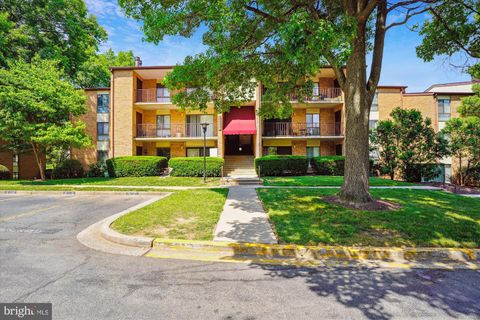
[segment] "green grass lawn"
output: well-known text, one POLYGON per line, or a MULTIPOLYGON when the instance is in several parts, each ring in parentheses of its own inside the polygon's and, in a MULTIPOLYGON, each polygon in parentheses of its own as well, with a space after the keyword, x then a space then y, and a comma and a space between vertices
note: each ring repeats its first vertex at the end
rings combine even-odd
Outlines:
POLYGON ((441 191, 386 189, 371 190, 373 196, 401 204, 402 208, 395 211, 356 211, 322 201, 320 197, 334 194, 339 190, 333 189, 307 189, 303 188, 269 189, 256 189, 280 238, 283 243, 361 246, 415 246, 438 247, 459 247, 480 248, 480 199, 468 198, 441 191))
MULTIPOLYGON (((343 183, 343 176, 289 176, 291 177, 285 176, 287 177, 263 177, 263 184, 266 186, 341 186, 343 183)), ((402 181, 389 180, 375 177, 370 177, 370 186, 403 186, 414 185, 414 184, 402 181)))
POLYGON ((85 186, 106 185, 117 186, 121 185, 126 186, 216 186, 220 185, 220 178, 207 178, 207 182, 204 184, 201 177, 175 177, 169 176, 165 177, 153 176, 147 177, 130 177, 108 178, 88 178, 66 179, 56 179, 44 181, 20 180, 0 180, 0 188, 5 185, 12 186, 43 186, 66 185, 72 185, 76 186, 80 185, 85 186))
POLYGON ((212 240, 215 225, 219 218, 225 202, 228 193, 228 189, 218 189, 202 189, 179 191, 146 207, 130 213, 118 219, 112 224, 112 228, 124 234, 141 235, 163 238, 194 240, 212 240))

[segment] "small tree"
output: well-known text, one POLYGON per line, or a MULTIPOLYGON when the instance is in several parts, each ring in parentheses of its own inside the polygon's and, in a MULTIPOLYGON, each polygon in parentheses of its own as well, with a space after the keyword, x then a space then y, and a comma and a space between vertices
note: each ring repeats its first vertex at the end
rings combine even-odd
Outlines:
POLYGON ((396 140, 395 129, 394 125, 392 121, 380 121, 377 126, 377 128, 372 130, 370 136, 371 144, 374 150, 378 152, 380 171, 381 174, 389 175, 392 181, 394 179, 395 175, 398 165, 397 149, 397 145, 391 142, 396 140))
POLYGON ((383 172, 393 178, 396 172, 398 171, 402 179, 408 181, 418 181, 422 176, 428 178, 434 178, 436 174, 435 167, 429 164, 436 164, 439 159, 448 154, 447 146, 447 142, 441 134, 436 134, 432 126, 429 118, 423 119, 421 112, 414 109, 408 110, 397 108, 390 113, 391 120, 379 121, 377 129, 372 132, 372 141, 379 150, 380 164, 383 165, 383 172))
POLYGON ((0 69, 0 130, 0 140, 6 142, 10 149, 20 152, 29 150, 33 151, 40 172, 41 180, 45 179, 45 166, 42 155, 46 153, 46 149, 54 146, 63 147, 84 147, 90 145, 90 139, 85 133, 85 125, 79 121, 73 124, 70 120, 70 116, 79 116, 85 112, 85 94, 80 90, 76 90, 69 82, 64 80, 65 76, 63 72, 57 69, 58 64, 53 61, 48 61, 35 57, 30 64, 22 61, 10 62, 7 69, 0 69))
POLYGON ((466 118, 455 118, 448 121, 444 130, 443 131, 449 138, 449 147, 453 156, 458 160, 458 166, 457 175, 455 178, 456 182, 461 185, 465 185, 469 178, 469 174, 472 173, 470 169, 480 165, 480 118, 476 117, 470 117, 466 118))

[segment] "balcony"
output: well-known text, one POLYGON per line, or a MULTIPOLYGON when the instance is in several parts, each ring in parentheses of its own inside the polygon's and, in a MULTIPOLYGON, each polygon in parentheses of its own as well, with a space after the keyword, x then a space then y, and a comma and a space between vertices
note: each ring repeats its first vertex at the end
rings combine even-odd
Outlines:
POLYGON ((158 92, 156 88, 153 88, 149 89, 137 89, 136 102, 139 103, 164 103, 166 104, 171 103, 171 99, 170 95, 165 93, 158 92))
MULTIPOLYGON (((340 88, 332 87, 324 87, 322 88, 314 88, 313 93, 311 97, 304 97, 304 101, 309 103, 336 102, 343 102, 342 92, 340 88)), ((289 100, 293 102, 298 101, 298 97, 296 93, 292 93, 289 100)))
MULTIPOLYGON (((202 128, 200 124, 190 124, 175 124, 165 125, 145 124, 141 124, 137 125, 136 132, 136 138, 163 138, 167 139, 198 138, 203 138, 203 133, 202 128)), ((206 135, 207 138, 215 137, 214 132, 215 132, 213 123, 210 123, 207 128, 206 135)))
POLYGON ((303 123, 281 122, 265 122, 263 129, 263 136, 266 137, 326 137, 326 136, 330 137, 334 136, 339 137, 343 136, 341 122, 331 123, 303 123))

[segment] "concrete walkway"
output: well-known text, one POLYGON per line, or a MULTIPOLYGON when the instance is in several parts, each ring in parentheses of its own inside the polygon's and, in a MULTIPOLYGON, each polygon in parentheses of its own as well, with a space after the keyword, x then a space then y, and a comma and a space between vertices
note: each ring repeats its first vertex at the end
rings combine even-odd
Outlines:
POLYGON ((235 186, 230 188, 229 193, 218 223, 216 227, 214 241, 244 242, 273 244, 277 242, 267 216, 256 193, 255 187, 239 187, 235 186))

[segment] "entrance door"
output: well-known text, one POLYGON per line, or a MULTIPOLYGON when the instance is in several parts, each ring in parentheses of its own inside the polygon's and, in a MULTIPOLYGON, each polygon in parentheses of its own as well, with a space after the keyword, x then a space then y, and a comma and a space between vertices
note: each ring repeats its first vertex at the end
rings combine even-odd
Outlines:
POLYGON ((335 114, 335 135, 337 136, 341 135, 341 111, 336 111, 335 114))
POLYGON ((225 135, 225 155, 253 155, 253 135, 225 135))
POLYGON ((136 121, 137 137, 141 137, 145 135, 142 124, 143 124, 143 117, 142 113, 136 112, 136 121))

